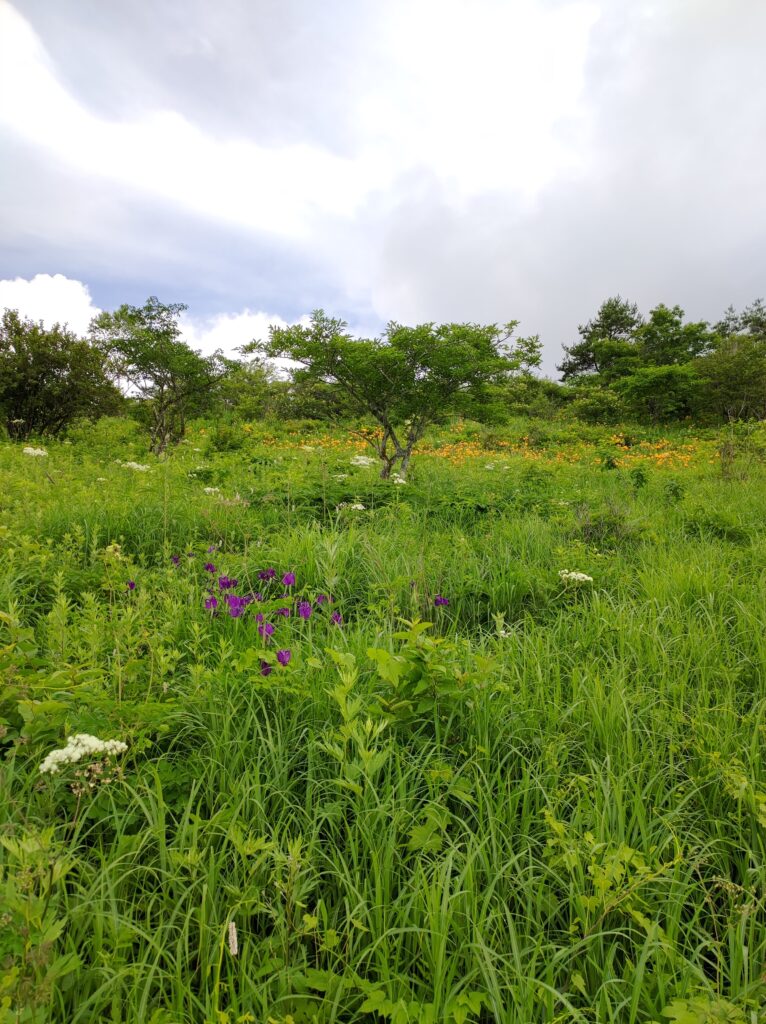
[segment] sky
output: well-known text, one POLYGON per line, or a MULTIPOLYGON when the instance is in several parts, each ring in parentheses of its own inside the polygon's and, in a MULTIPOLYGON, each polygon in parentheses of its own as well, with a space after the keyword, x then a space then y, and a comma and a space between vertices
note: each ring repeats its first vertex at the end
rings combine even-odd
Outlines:
POLYGON ((766 293, 766 77, 763 73, 766 2, 746 0, 322 0, 0 0, 0 305, 84 332, 95 312, 156 295, 165 302, 187 302, 186 340, 206 352, 234 348, 319 308, 345 319, 358 335, 377 336, 388 322, 518 322, 520 335, 540 334, 548 375, 603 300, 619 293, 647 311, 658 303, 681 304, 690 318, 716 320, 730 303, 739 308, 766 293))

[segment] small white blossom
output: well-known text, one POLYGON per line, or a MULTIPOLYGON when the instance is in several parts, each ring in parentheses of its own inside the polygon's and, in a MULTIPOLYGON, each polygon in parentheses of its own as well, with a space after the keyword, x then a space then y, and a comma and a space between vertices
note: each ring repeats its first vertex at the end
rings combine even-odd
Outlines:
POLYGON ((123 753, 127 750, 127 744, 118 740, 103 741, 89 734, 77 734, 68 738, 66 747, 53 750, 48 754, 39 767, 39 771, 44 774, 57 774, 61 767, 78 762, 85 757, 89 758, 98 755, 109 755, 116 756, 123 753))
POLYGON ((48 457, 48 452, 41 448, 37 448, 29 446, 23 447, 23 454, 33 457, 48 457))
POLYGON ((348 509, 354 511, 364 511, 365 507, 363 504, 358 502, 354 503, 341 502, 337 507, 338 510, 344 509, 348 509))
POLYGON ((374 465, 377 462, 374 458, 360 454, 355 456, 350 460, 350 464, 354 466, 367 467, 374 465))
POLYGON ((148 465, 142 464, 132 461, 123 462, 119 460, 116 460, 117 464, 134 471, 141 472, 149 471, 151 467, 148 465))
POLYGON ((399 474, 395 474, 390 478, 394 484, 402 485, 407 483, 405 478, 399 474))
POLYGON ((338 481, 342 481, 347 479, 349 475, 345 473, 334 474, 334 479, 338 481))
POLYGON ((565 570, 560 570, 558 574, 563 582, 586 583, 592 583, 594 578, 582 572, 565 570))
POLYGON ((220 494, 220 489, 216 487, 208 486, 203 488, 204 493, 209 495, 220 494))

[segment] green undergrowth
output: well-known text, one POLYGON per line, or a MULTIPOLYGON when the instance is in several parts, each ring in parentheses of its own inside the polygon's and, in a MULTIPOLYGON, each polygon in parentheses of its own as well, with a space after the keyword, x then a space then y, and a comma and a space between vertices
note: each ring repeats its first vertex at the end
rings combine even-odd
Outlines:
MULTIPOLYGON (((375 468, 351 465, 355 450, 282 447, 264 430, 217 442, 198 430, 163 462, 145 455, 131 427, 114 422, 80 430, 40 458, 0 445, 0 745, 0 1022, 200 1024, 369 1022, 703 1024, 766 1021, 766 692, 766 476, 759 462, 744 461, 737 472, 710 458, 680 467, 539 462, 510 451, 462 462, 417 455, 407 484, 379 481, 375 468), (40 772, 42 760, 78 733, 127 743, 127 750, 40 772), (232 618, 225 594, 260 595, 232 618), (562 569, 592 580, 561 579, 562 569)), ((587 427, 595 451, 614 445, 612 435, 587 427)), ((537 447, 568 443, 554 425, 537 447)))

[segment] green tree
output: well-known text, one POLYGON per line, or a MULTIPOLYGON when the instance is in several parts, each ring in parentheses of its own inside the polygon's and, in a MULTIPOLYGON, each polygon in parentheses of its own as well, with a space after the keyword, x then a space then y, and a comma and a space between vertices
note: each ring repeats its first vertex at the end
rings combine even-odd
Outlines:
POLYGON ((0 321, 0 409, 10 437, 25 439, 35 434, 57 434, 79 417, 94 418, 119 411, 121 400, 120 392, 108 381, 103 354, 59 323, 49 329, 29 319, 22 319, 18 311, 6 308, 0 321))
POLYGON ((703 384, 704 409, 716 417, 730 421, 742 419, 766 418, 766 336, 736 333, 719 337, 716 341, 711 352, 697 362, 697 369, 703 384))
POLYGON ((647 320, 637 328, 634 335, 639 351, 641 359, 652 366, 662 366, 682 364, 702 355, 711 347, 714 336, 706 322, 683 323, 684 311, 677 305, 670 308, 661 303, 651 311, 647 320))
POLYGON ((604 301, 593 319, 577 328, 582 340, 570 346, 564 346, 565 358, 558 367, 564 381, 573 380, 595 374, 601 374, 613 378, 631 371, 636 366, 635 335, 643 320, 636 304, 628 302, 618 295, 604 301))
POLYGON ((381 478, 388 478, 395 467, 405 476, 413 450, 429 424, 443 417, 453 409, 458 399, 502 378, 520 363, 509 355, 508 344, 516 324, 482 326, 471 324, 424 324, 410 328, 391 322, 381 339, 357 339, 346 333, 347 324, 318 310, 312 314, 310 326, 271 327, 268 343, 255 342, 245 350, 260 351, 270 357, 288 358, 299 365, 296 380, 322 382, 344 393, 357 414, 374 416, 382 431, 370 440, 382 463, 381 478))
POLYGON ((158 454, 184 436, 186 417, 205 410, 215 398, 215 389, 226 371, 220 353, 205 358, 182 340, 178 320, 187 307, 182 304, 163 304, 155 297, 150 297, 142 308, 124 304, 113 312, 105 312, 93 319, 90 329, 91 337, 107 358, 113 377, 140 399, 149 412, 151 450, 158 454))
POLYGON ((695 366, 688 362, 681 365, 674 364, 642 367, 632 374, 616 382, 615 389, 621 397, 628 412, 640 418, 660 422, 685 418, 693 413, 699 400, 702 382, 695 366))

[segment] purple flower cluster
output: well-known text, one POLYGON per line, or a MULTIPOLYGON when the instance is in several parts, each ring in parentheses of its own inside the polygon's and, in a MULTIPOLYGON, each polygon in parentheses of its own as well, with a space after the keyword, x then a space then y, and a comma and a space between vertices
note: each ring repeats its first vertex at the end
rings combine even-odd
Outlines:
POLYGON ((434 603, 435 607, 448 606, 450 603, 449 599, 439 594, 434 597, 434 603))

